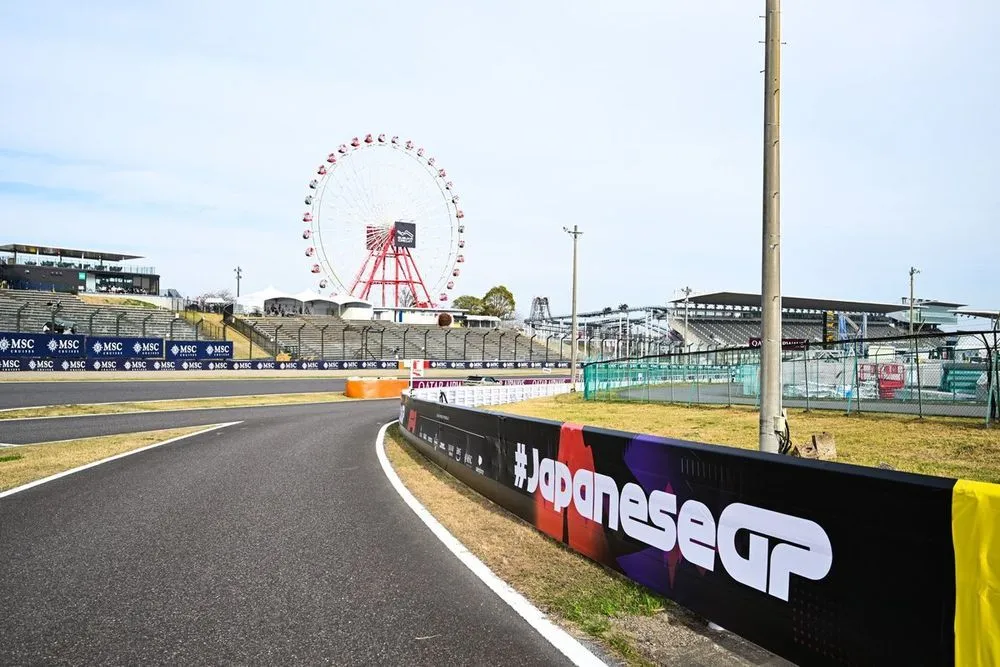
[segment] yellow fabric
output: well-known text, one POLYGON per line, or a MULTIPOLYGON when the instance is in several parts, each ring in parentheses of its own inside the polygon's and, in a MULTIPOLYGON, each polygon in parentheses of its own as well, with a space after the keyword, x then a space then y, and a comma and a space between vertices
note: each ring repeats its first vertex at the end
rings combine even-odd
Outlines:
POLYGON ((956 568, 955 663, 959 667, 995 667, 1000 664, 1000 485, 959 480, 953 490, 952 513, 952 529, 956 568))

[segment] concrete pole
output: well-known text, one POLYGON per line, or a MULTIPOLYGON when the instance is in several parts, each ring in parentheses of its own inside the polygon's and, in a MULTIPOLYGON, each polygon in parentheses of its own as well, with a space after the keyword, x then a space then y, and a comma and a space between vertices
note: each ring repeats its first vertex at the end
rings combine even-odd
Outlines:
POLYGON ((578 231, 578 226, 575 224, 572 230, 565 227, 562 229, 573 236, 572 284, 571 340, 571 355, 570 359, 571 381, 571 386, 570 391, 575 392, 577 373, 577 361, 578 351, 577 346, 578 324, 577 295, 577 260, 578 238, 583 232, 578 231))
POLYGON ((762 332, 760 386, 761 402, 759 429, 759 447, 761 451, 777 453, 780 449, 776 431, 783 430, 780 420, 782 411, 781 378, 781 332, 780 243, 780 0, 766 0, 765 33, 765 61, 763 183, 762 292, 762 332))

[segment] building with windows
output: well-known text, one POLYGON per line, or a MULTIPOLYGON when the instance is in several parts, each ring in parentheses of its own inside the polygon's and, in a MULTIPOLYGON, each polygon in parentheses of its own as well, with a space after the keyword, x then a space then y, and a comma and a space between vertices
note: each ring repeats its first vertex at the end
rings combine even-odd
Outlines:
POLYGON ((34 290, 74 294, 91 293, 159 295, 160 279, 155 267, 132 264, 142 256, 93 250, 84 250, 16 243, 0 245, 0 285, 9 289, 34 290))

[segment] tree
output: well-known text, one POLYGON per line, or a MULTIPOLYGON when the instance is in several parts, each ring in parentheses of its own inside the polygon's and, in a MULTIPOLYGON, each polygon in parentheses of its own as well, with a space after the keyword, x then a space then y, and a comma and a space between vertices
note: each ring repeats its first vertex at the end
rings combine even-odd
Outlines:
POLYGON ((474 315, 478 315, 482 314, 483 306, 483 301, 481 298, 469 295, 463 295, 455 298, 452 305, 455 308, 468 311, 468 314, 474 315))
POLYGON ((399 306, 406 308, 414 308, 417 304, 417 299, 410 287, 405 286, 399 290, 399 306))
POLYGON ((484 296, 482 300, 484 315, 499 317, 501 319, 508 319, 515 313, 515 301, 513 295, 507 287, 502 285, 498 285, 490 289, 484 296))

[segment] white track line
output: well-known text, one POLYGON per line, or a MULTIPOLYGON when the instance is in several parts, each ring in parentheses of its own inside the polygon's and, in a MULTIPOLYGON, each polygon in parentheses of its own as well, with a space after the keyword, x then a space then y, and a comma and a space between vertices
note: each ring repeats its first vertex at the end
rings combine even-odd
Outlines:
POLYGON ((547 618, 543 613, 509 585, 498 577, 479 559, 473 554, 434 517, 405 486, 389 462, 385 452, 384 441, 387 429, 397 421, 393 421, 382 426, 378 433, 375 444, 377 456, 385 475, 401 498, 427 526, 436 537, 468 568, 546 640, 569 659, 575 666, 605 666, 607 665, 581 643, 547 618))
MULTIPOLYGON (((7 423, 42 420, 117 416, 167 414, 177 412, 201 411, 210 410, 225 410, 307 406, 346 404, 356 401, 385 401, 390 400, 399 401, 398 397, 390 398, 348 399, 340 401, 322 401, 258 404, 229 406, 180 407, 175 409, 159 410, 141 410, 122 412, 114 412, 24 417, 0 418, 0 425, 7 423)), ((15 408, 26 410, 41 409, 45 408, 15 408)), ((136 403, 145 403, 141 401, 136 403)))
POLYGON ((199 431, 169 439, 115 455, 43 478, 8 490, 0 493, 0 499, 29 489, 34 487, 105 463, 168 444, 230 426, 242 423, 238 421, 213 425, 199 431))

